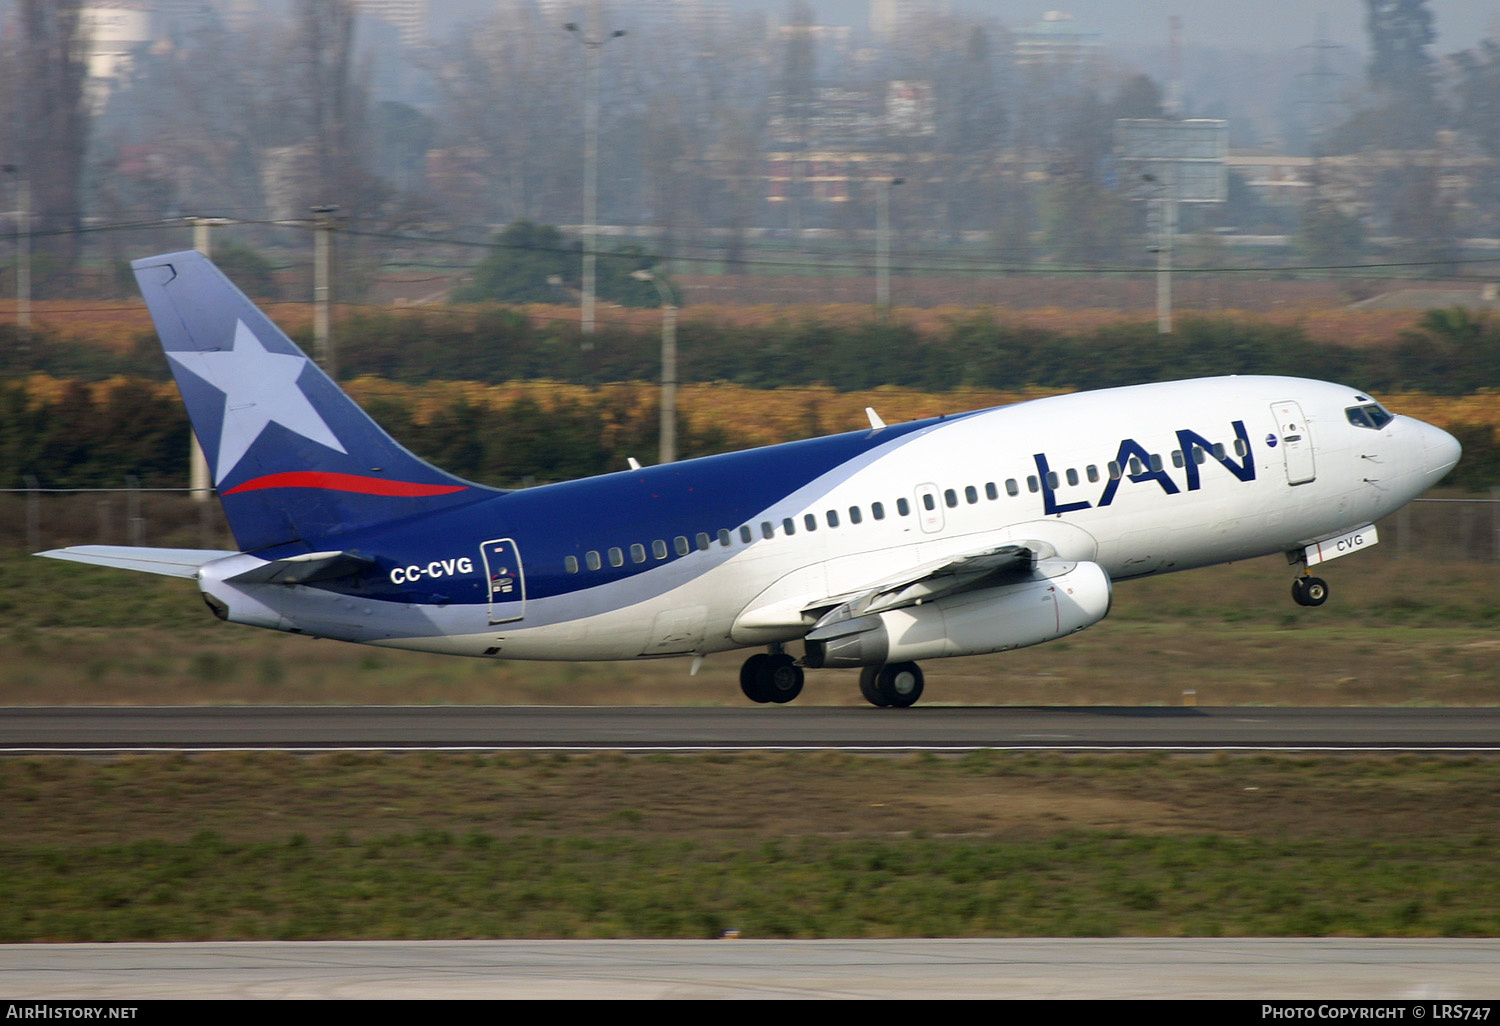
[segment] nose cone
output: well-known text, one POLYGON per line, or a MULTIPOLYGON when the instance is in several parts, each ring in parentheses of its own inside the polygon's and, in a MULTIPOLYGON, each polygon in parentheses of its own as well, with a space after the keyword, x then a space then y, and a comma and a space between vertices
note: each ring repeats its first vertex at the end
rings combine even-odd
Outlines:
POLYGON ((1422 423, 1424 451, 1423 464, 1429 485, 1436 484, 1458 461, 1461 455, 1461 446, 1457 439, 1447 432, 1430 424, 1422 423))

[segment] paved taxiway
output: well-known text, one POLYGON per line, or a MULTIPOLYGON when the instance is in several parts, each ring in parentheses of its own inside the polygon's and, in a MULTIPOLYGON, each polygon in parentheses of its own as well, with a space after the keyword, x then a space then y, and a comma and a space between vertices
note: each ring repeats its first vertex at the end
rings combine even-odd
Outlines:
POLYGON ((0 752, 258 748, 321 749, 493 749, 728 750, 743 749, 962 750, 978 748, 1090 749, 1319 749, 1500 751, 1500 708, 1407 708, 920 707, 904 710, 844 707, 681 708, 677 707, 270 707, 0 708, 0 752))
POLYGON ((1446 1001, 1500 998, 1500 940, 1270 939, 967 939, 963 940, 259 942, 182 944, 0 945, 0 998, 46 999, 279 998, 409 999, 432 998, 1122 998, 1446 1001))

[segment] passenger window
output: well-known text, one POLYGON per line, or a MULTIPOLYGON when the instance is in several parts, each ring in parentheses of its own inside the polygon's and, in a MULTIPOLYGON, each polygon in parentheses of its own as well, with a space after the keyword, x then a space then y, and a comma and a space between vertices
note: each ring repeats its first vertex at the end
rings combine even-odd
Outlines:
POLYGON ((753 533, 750 525, 742 525, 739 530, 740 538, 742 543, 749 544, 753 539, 753 533))
POLYGON ((795 535, 796 531, 795 523, 792 518, 784 518, 783 525, 784 533, 789 537, 795 535))
POLYGON ((957 493, 952 489, 947 489, 943 492, 946 505, 950 508, 955 508, 958 504, 957 493))
POLYGON ((632 561, 637 564, 646 562, 646 551, 642 544, 637 543, 632 545, 630 551, 632 561))
POLYGON ((910 513, 910 507, 908 501, 903 497, 897 499, 897 508, 899 516, 908 516, 910 513))
POLYGON ((665 541, 658 539, 653 542, 653 553, 656 559, 660 560, 668 558, 668 549, 665 541))
POLYGON ((608 551, 609 562, 612 567, 619 567, 624 565, 624 555, 622 549, 618 547, 611 547, 608 551))
POLYGON ((1234 444, 1234 448, 1237 456, 1244 458, 1247 454, 1247 447, 1245 441, 1237 438, 1234 444))
POLYGON ((968 504, 974 504, 978 502, 978 494, 977 489, 973 486, 966 486, 965 491, 965 498, 968 504))
POLYGON ((988 499, 993 501, 998 499, 998 488, 994 482, 987 482, 985 486, 985 492, 988 499))
POLYGON ((1212 450, 1215 459, 1221 461, 1227 458, 1224 443, 1215 443, 1212 450))
POLYGON ((1131 456, 1129 465, 1131 476, 1139 476, 1143 471, 1143 467, 1138 457, 1131 456))
POLYGON ((827 525, 831 528, 837 528, 839 525, 839 519, 837 511, 831 509, 826 511, 826 517, 827 525))
POLYGON ((1098 482, 1100 478, 1099 472, 1096 465, 1087 465, 1086 472, 1087 480, 1092 483, 1098 482))
POLYGON ((1040 483, 1038 478, 1034 475, 1027 476, 1027 482, 1028 490, 1032 493, 1037 493, 1040 489, 1040 483))
POLYGON ((589 570, 600 570, 602 565, 600 555, 597 550, 591 550, 586 553, 586 564, 589 570))
POLYGON ((1110 480, 1120 480, 1122 476, 1122 468, 1118 461, 1110 461, 1107 467, 1109 474, 1110 480))
POLYGON ((1006 494, 1013 497, 1019 495, 1019 486, 1016 479, 1007 479, 1005 483, 1006 494))
POLYGON ((817 529, 817 520, 814 514, 809 513, 804 515, 804 525, 807 531, 811 532, 817 529))
POLYGON ((851 506, 848 510, 849 520, 851 524, 857 525, 862 522, 862 514, 859 506, 851 506))
POLYGON ((731 532, 726 529, 721 529, 718 533, 718 539, 721 546, 725 547, 729 547, 732 541, 731 532))
POLYGON ((579 565, 576 556, 572 555, 568 555, 565 559, 565 569, 568 574, 575 574, 579 572, 579 565))
POLYGON ((1195 445, 1192 450, 1194 462, 1200 465, 1204 464, 1206 460, 1206 454, 1203 448, 1195 445))
POLYGON ((691 548, 689 541, 685 536, 677 536, 674 540, 674 546, 678 555, 681 556, 688 554, 691 548))
POLYGON ((928 511, 933 511, 936 505, 934 496, 930 493, 924 493, 921 497, 924 508, 928 511))
POLYGON ((1157 454, 1150 454, 1150 464, 1152 472, 1159 473, 1163 471, 1163 462, 1161 456, 1157 454))
POLYGON ((770 521, 763 521, 761 527, 762 537, 767 540, 772 540, 774 537, 774 528, 770 521))
POLYGON ((1185 463, 1182 451, 1180 450, 1173 450, 1171 455, 1172 462, 1174 467, 1179 468, 1184 467, 1185 463))
POLYGON ((1080 480, 1076 469, 1069 468, 1066 472, 1066 478, 1069 485, 1078 485, 1080 480))
POLYGON ((883 504, 877 501, 872 503, 872 515, 875 520, 879 521, 884 519, 885 515, 883 504))
POLYGON ((705 532, 700 532, 696 535, 697 547, 701 551, 708 551, 711 545, 711 537, 705 532))

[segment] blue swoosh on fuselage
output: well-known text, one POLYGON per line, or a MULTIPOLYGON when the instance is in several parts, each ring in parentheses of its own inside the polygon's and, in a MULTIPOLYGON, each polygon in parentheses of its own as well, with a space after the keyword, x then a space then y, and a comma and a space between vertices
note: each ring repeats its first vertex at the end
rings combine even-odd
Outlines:
MULTIPOLYGON (((371 555, 378 565, 355 580, 325 582, 317 586, 374 600, 405 603, 477 604, 489 601, 481 567, 472 574, 411 586, 392 584, 388 572, 395 567, 460 556, 476 557, 483 541, 514 538, 524 566, 528 603, 602 589, 600 608, 642 600, 695 577, 747 548, 736 533, 743 523, 756 528, 752 545, 762 542, 758 522, 796 513, 881 456, 935 426, 974 415, 967 413, 790 443, 510 492, 469 506, 329 538, 325 547, 371 555), (587 550, 629 549, 636 542, 648 547, 648 561, 569 574, 564 571, 564 557, 574 555, 582 565, 587 550), (649 550, 657 538, 669 543, 669 558, 659 561, 649 550), (695 544, 687 555, 678 555, 670 543, 681 535, 695 544), (715 539, 708 551, 698 550, 695 539, 700 531, 715 539), (724 548, 716 539, 721 528, 734 532, 733 544, 724 548)), ((256 554, 272 559, 286 553, 273 550, 256 554)))

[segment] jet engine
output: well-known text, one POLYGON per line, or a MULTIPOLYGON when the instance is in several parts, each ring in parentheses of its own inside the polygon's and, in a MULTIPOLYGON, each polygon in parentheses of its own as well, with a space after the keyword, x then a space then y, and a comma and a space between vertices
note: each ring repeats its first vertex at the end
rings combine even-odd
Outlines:
POLYGON ((933 658, 992 653, 1052 641, 1095 624, 1109 612, 1112 586, 1107 573, 1095 562, 1042 561, 1028 579, 919 604, 856 617, 815 628, 806 637, 806 667, 858 667, 933 658))

